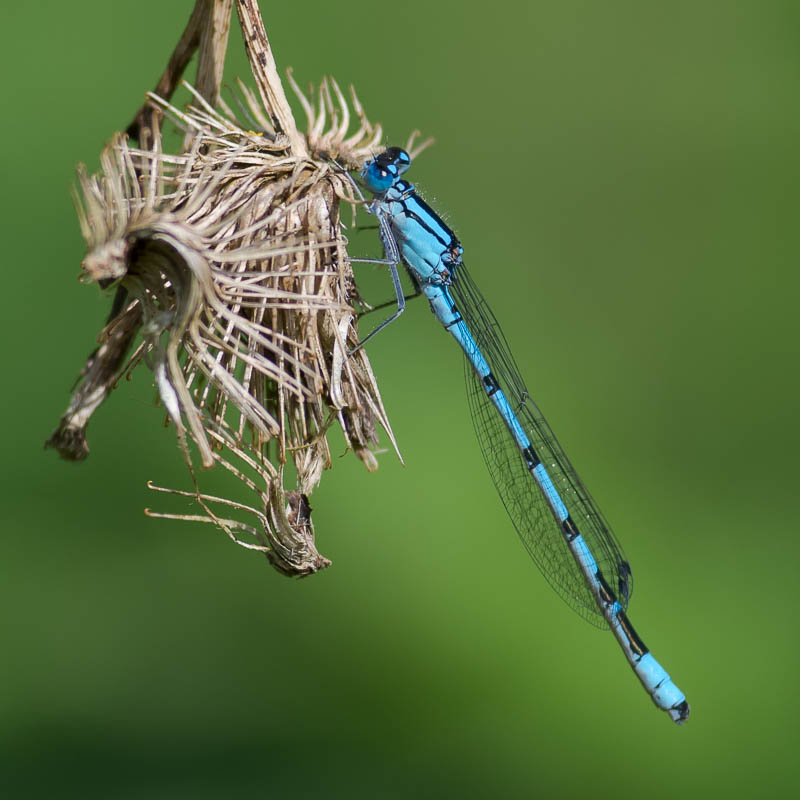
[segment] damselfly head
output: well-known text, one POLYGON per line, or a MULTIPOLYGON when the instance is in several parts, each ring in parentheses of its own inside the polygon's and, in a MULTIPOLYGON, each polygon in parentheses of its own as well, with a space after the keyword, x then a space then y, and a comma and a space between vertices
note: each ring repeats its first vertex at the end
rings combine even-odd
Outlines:
POLYGON ((403 149, 398 147, 389 147, 378 158, 386 161, 394 166, 398 175, 404 173, 409 167, 411 163, 411 159, 409 153, 403 149))
POLYGON ((371 160, 366 162, 360 174, 370 192, 378 194, 385 192, 411 164, 411 159, 408 152, 398 147, 390 147, 371 160))

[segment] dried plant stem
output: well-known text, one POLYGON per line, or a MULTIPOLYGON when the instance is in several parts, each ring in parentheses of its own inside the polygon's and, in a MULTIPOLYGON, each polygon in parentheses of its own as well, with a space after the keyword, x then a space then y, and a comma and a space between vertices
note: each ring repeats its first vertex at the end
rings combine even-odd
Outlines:
MULTIPOLYGON (((219 99, 229 34, 233 0, 196 0, 196 4, 185 29, 178 42, 154 91, 158 95, 169 100, 179 85, 184 72, 195 52, 199 50, 197 72, 195 83, 197 91, 212 105, 217 105, 219 99)), ((143 144, 152 141, 153 133, 158 124, 158 110, 146 102, 137 112, 127 130, 128 135, 143 144)))
POLYGON ((195 87, 200 95, 212 106, 216 106, 219 100, 230 28, 233 0, 198 0, 204 3, 207 9, 200 34, 198 63, 195 87))
POLYGON ((256 0, 236 0, 236 6, 252 72, 264 106, 269 110, 274 129, 288 138, 290 151, 299 159, 309 156, 305 141, 298 131, 291 109, 286 98, 256 0))

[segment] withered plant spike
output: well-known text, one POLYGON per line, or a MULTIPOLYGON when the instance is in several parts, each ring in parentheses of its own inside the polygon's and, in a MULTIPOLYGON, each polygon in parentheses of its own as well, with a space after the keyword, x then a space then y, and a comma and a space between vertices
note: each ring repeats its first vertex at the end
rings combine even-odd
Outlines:
MULTIPOLYGON (((195 488, 157 490, 196 499, 203 513, 190 515, 148 510, 149 515, 215 523, 240 545, 265 552, 271 564, 285 575, 307 575, 330 564, 316 549, 309 496, 332 461, 326 435, 334 424, 369 470, 378 468, 374 449, 379 425, 395 443, 365 351, 347 355, 359 342, 354 306, 358 299, 339 217, 341 199, 354 203, 351 181, 329 159, 351 166, 360 165, 376 151, 376 131, 358 105, 354 109, 359 128, 351 134, 345 125, 352 112, 337 84, 330 82, 316 111, 296 86, 313 132, 304 149, 317 157, 298 156, 286 137, 253 130, 211 106, 189 86, 197 104, 181 111, 155 95, 150 102, 192 137, 188 153, 164 153, 158 128, 149 148, 132 148, 124 136, 116 135, 101 156, 101 171, 93 176, 78 168, 77 210, 88 251, 82 265, 86 279, 117 286, 115 306, 60 425, 47 443, 69 459, 84 458, 88 452, 85 433, 89 418, 118 380, 143 360, 153 370, 158 396, 176 430, 195 488), (250 502, 207 494, 199 489, 193 463, 194 447, 203 467, 219 465, 234 477, 250 502), (131 356, 127 355, 137 334, 143 341, 131 356), (293 464, 294 480, 284 470, 288 460, 293 464), (322 112, 331 124, 318 125, 322 112)), ((252 120, 270 118, 252 91, 241 93, 252 120)))
MULTIPOLYGON (((232 0, 197 0, 194 13, 155 92, 128 130, 140 143, 135 149, 118 133, 101 155, 101 172, 92 176, 79 166, 75 206, 88 251, 82 265, 85 279, 116 289, 112 310, 76 386, 68 408, 47 444, 72 461, 87 457, 86 428, 92 414, 118 382, 143 361, 152 369, 158 396, 174 426, 194 486, 188 491, 150 486, 157 492, 195 498, 203 513, 192 515, 146 510, 152 516, 214 523, 244 547, 264 552, 275 569, 287 575, 308 575, 331 563, 317 552, 308 497, 332 462, 326 434, 336 425, 349 446, 371 471, 379 466, 374 451, 379 425, 397 450, 365 350, 348 355, 359 342, 354 306, 360 303, 347 255, 340 217, 340 200, 356 205, 351 179, 340 168, 358 168, 381 146, 382 130, 369 122, 352 88, 350 104, 334 80, 323 80, 315 104, 288 78, 307 116, 307 135, 297 132, 255 0, 235 0, 258 93, 238 82, 243 123, 219 97, 232 0), (250 502, 205 493, 199 489, 193 456, 205 467, 220 465, 250 502), (181 111, 168 102, 193 51, 200 47, 198 88, 187 86, 195 104, 181 111), (164 114, 184 132, 184 153, 164 153, 160 130, 164 114), (295 467, 292 479, 284 469, 288 461, 295 467), (359 123, 348 136, 352 115, 359 123)), ((416 154, 430 142, 414 147, 415 132, 407 148, 416 154)))
POLYGON ((300 158, 308 155, 305 141, 297 129, 292 112, 284 92, 259 10, 257 0, 236 0, 236 6, 252 72, 264 106, 267 110, 277 133, 285 135, 289 143, 289 148, 295 157, 300 158))
POLYGON ((206 7, 199 40, 196 88, 200 95, 213 106, 218 103, 221 87, 232 13, 233 0, 200 0, 206 7))
MULTIPOLYGON (((211 23, 210 13, 212 5, 217 0, 196 0, 195 7, 185 28, 155 88, 155 93, 170 99, 179 84, 185 69, 200 44, 201 34, 211 23)), ((145 103, 136 113, 126 131, 129 137, 135 139, 143 146, 150 146, 155 130, 159 127, 157 110, 145 103)), ((218 52, 213 36, 203 39, 206 46, 212 45, 218 52)), ((227 36, 225 41, 220 43, 223 56, 227 46, 227 36)), ((197 60, 208 64, 209 59, 204 55, 197 60)))

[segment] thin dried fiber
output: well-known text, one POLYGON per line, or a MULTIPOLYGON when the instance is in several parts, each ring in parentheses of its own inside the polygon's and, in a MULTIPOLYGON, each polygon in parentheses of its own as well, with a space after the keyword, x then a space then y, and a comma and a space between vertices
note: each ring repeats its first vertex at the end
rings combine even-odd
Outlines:
POLYGON ((351 111, 337 85, 331 81, 321 85, 315 108, 295 86, 308 118, 307 139, 313 158, 294 158, 284 137, 276 133, 253 94, 240 85, 247 124, 241 123, 226 105, 216 112, 194 92, 195 105, 182 112, 154 95, 150 101, 186 133, 187 152, 165 154, 158 131, 151 149, 134 149, 118 134, 102 154, 100 173, 91 177, 79 167, 78 213, 88 252, 82 265, 89 279, 118 287, 114 307, 64 416, 48 444, 70 459, 88 455, 85 433, 89 418, 121 377, 144 360, 153 371, 159 396, 176 430, 195 487, 189 491, 150 486, 157 491, 196 498, 202 513, 193 515, 147 512, 158 516, 215 523, 241 545, 265 552, 274 568, 288 575, 307 575, 330 564, 316 549, 308 497, 332 461, 326 435, 332 425, 338 425, 348 445, 370 470, 378 467, 373 451, 379 425, 395 443, 365 350, 347 356, 359 341, 353 304, 358 301, 340 221, 340 199, 353 200, 351 181, 331 160, 353 168, 375 153, 382 132, 368 123, 355 95, 351 98, 360 126, 348 137, 351 111), (199 491, 194 462, 207 468, 218 464, 235 475, 256 498, 250 505, 199 491), (290 460, 294 466, 292 487, 283 466, 290 460))

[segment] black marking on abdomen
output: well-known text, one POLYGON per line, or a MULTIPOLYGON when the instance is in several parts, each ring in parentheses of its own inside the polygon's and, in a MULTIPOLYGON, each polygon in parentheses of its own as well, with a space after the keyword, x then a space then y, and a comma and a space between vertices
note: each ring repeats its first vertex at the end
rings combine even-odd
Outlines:
POLYGON ((608 584, 602 572, 598 569, 595 574, 596 579, 600 585, 600 590, 601 600, 608 605, 613 605, 617 600, 616 596, 608 584))
POLYGON ((483 384, 488 396, 490 397, 498 391, 500 387, 495 377, 491 371, 488 374, 482 377, 483 384))
POLYGON ((580 535, 580 532, 569 514, 561 524, 562 530, 568 542, 572 541, 580 535))
POLYGON ((541 463, 532 445, 530 445, 522 450, 522 454, 525 460, 527 468, 532 471, 541 463))
MULTIPOLYGON (((621 608, 615 614, 620 626, 627 638, 632 652, 640 658, 649 652, 647 647, 638 635, 627 617, 625 610, 621 608)), ((617 599, 613 592, 606 581, 601 571, 598 569, 595 574, 596 579, 600 585, 600 595, 603 602, 609 605, 617 604, 617 599)))
POLYGON ((616 615, 621 627, 625 634, 630 644, 631 649, 637 656, 641 657, 647 654, 649 650, 636 632, 629 620, 624 610, 620 610, 616 615))

